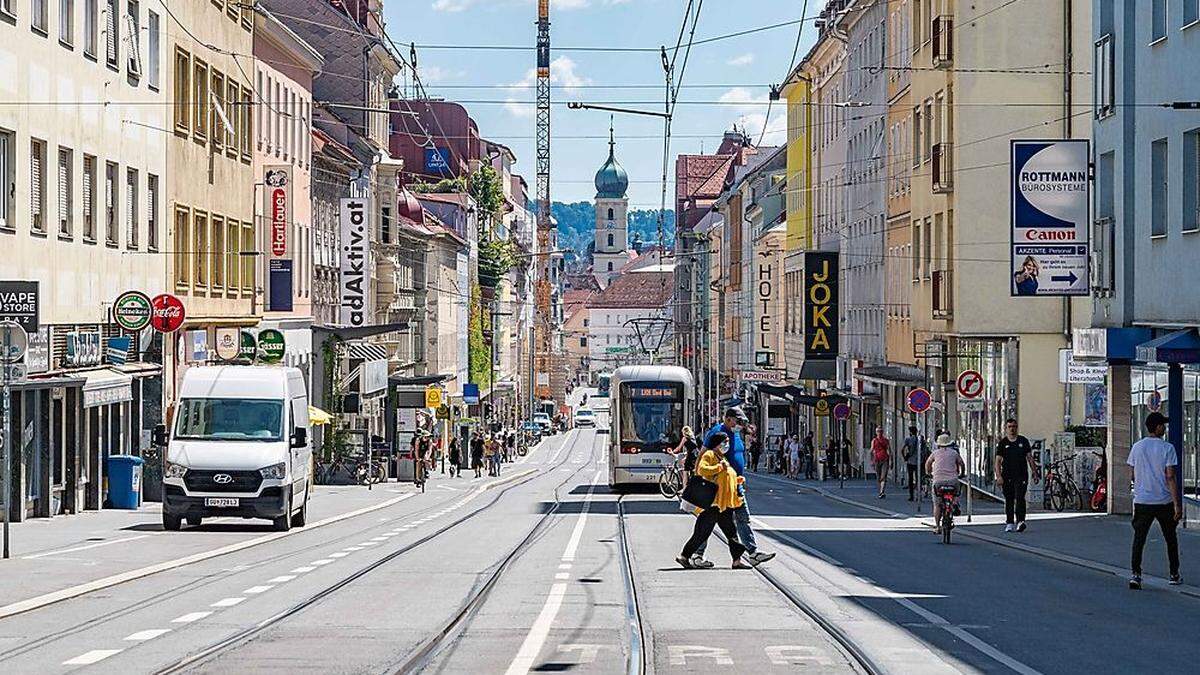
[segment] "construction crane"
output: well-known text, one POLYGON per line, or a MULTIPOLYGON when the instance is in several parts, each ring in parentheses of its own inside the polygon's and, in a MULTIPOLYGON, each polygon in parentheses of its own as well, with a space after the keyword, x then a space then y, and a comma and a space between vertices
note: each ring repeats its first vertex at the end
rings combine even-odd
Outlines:
POLYGON ((538 0, 537 43, 536 55, 537 63, 536 108, 537 232, 537 263, 535 339, 536 362, 535 379, 531 384, 531 393, 540 398, 551 398, 550 378, 553 368, 552 305, 551 272, 553 243, 550 192, 550 65, 549 0, 538 0))

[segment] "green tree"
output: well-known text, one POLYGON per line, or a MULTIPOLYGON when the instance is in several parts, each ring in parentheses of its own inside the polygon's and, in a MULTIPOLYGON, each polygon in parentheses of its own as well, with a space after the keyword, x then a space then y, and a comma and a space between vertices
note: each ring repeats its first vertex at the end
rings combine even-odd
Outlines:
POLYGON ((491 374, 490 365, 491 353, 490 346, 484 338, 484 331, 490 329, 491 318, 483 306, 481 288, 479 284, 472 284, 470 291, 468 329, 468 381, 478 384, 483 389, 491 386, 491 374))

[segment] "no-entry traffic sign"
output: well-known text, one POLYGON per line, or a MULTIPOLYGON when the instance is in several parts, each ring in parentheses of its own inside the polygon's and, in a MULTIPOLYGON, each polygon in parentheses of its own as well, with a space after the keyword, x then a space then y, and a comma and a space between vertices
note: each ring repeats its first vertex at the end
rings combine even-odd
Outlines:
POLYGON ((928 390, 924 388, 918 387, 909 391, 906 402, 910 411, 916 413, 922 413, 929 409, 931 402, 931 396, 928 390))
POLYGON ((965 370, 961 372, 956 381, 957 390, 960 397, 970 399, 978 398, 983 392, 983 377, 978 371, 972 370, 965 370))

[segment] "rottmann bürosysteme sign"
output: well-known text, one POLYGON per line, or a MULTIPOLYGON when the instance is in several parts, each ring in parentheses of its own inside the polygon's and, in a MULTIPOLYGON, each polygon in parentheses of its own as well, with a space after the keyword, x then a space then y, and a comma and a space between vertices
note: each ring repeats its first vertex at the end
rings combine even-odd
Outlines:
POLYGON ((1011 146, 1011 220, 1010 295, 1015 296, 1062 296, 1087 295, 1089 291, 1089 212, 1090 194, 1089 171, 1089 142, 1085 140, 1055 140, 1047 141, 1013 140, 1011 146))

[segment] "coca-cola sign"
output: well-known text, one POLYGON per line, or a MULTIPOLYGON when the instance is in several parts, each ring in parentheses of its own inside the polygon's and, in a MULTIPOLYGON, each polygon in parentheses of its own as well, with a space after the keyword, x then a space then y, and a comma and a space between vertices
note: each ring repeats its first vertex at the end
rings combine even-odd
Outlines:
POLYGON ((165 333, 170 333, 176 331, 183 325, 185 318, 184 304, 176 296, 169 294, 161 294, 152 299, 152 311, 150 323, 154 330, 165 333))

